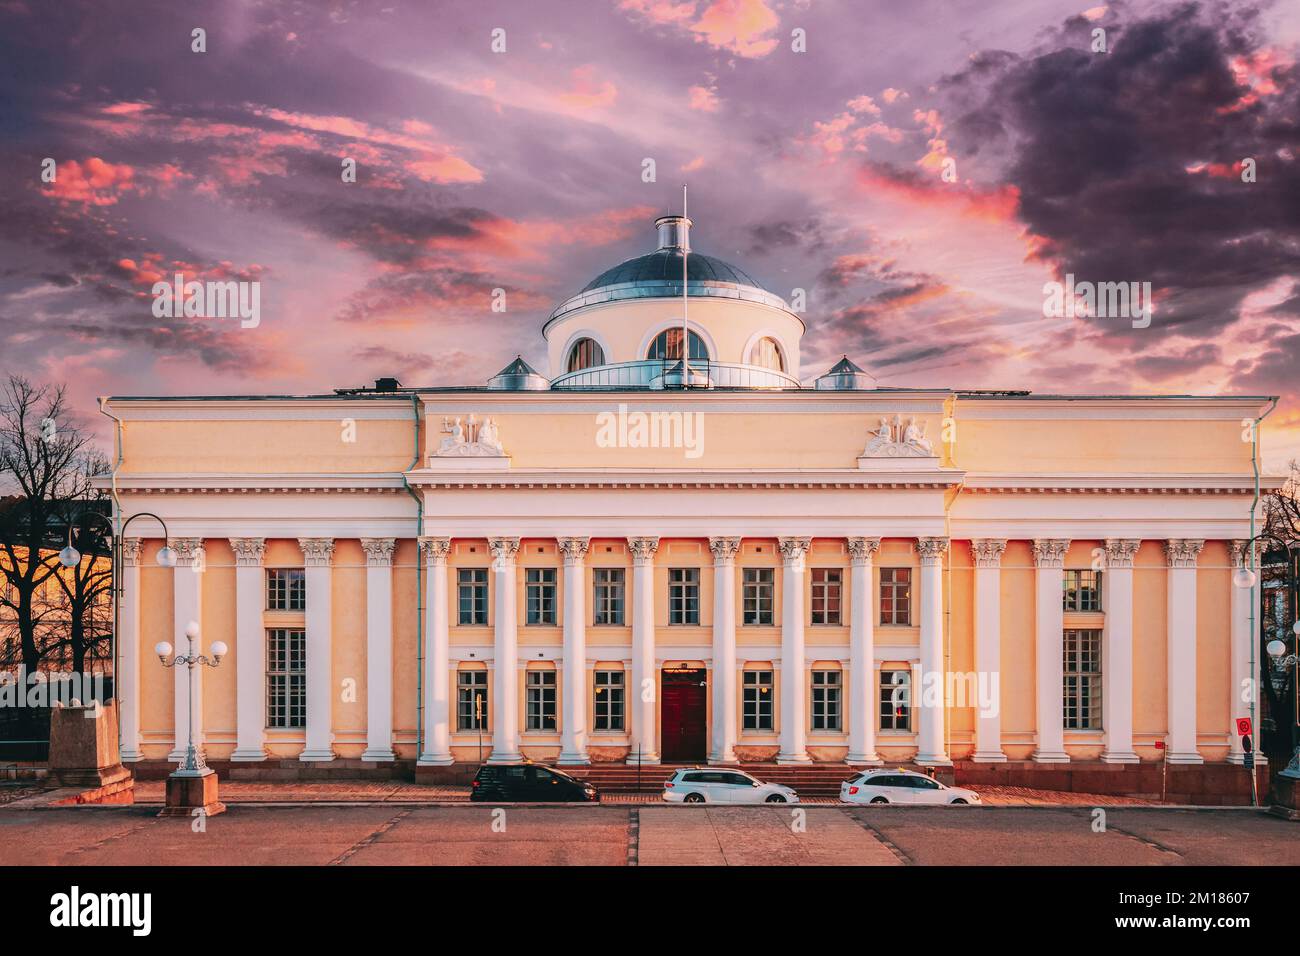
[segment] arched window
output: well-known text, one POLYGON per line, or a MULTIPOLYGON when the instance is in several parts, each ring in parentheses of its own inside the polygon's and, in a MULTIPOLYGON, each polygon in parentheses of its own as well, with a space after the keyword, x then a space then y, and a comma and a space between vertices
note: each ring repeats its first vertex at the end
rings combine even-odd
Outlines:
POLYGON ((751 349, 748 364, 782 372, 786 371, 784 359, 777 341, 771 337, 762 337, 751 349))
MULTIPOLYGON (((657 359, 678 360, 682 359, 682 328, 674 327, 661 332, 653 341, 647 353, 647 359, 657 359)), ((709 361, 708 350, 702 338, 692 330, 690 334, 690 360, 709 361)))
POLYGON ((606 364, 601 345, 591 338, 583 338, 575 342, 570 351, 566 372, 573 372, 588 368, 606 364))

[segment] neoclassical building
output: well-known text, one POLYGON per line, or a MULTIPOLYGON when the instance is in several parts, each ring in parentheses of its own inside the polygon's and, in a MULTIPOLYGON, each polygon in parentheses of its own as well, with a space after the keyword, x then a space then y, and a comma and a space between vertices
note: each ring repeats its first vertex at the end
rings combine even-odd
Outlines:
POLYGON ((1251 532, 1258 422, 1271 404, 1267 397, 1091 396, 879 387, 847 358, 816 378, 801 367, 802 319, 741 269, 688 249, 690 221, 663 217, 657 250, 614 266, 556 308, 545 325, 547 375, 518 358, 485 385, 412 389, 384 379, 373 387, 299 396, 105 398, 101 406, 117 423, 119 462, 103 483, 123 517, 146 511, 164 519, 177 567, 158 565, 164 530, 149 517, 132 522, 126 552, 119 667, 124 760, 177 760, 191 730, 212 761, 409 762, 430 768, 470 762, 760 762, 1113 764, 1241 762, 1233 719, 1251 715, 1251 593, 1232 586, 1251 532), (183 647, 189 622, 200 624, 199 646, 230 645, 222 667, 201 670, 191 712, 181 669, 161 668, 152 649, 161 640, 183 647))

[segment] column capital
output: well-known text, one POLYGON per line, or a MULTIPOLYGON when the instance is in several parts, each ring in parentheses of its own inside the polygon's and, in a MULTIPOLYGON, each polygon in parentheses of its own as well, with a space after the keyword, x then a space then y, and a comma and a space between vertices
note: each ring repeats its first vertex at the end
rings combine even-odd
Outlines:
POLYGON ((741 546, 741 537, 711 537, 708 539, 710 549, 713 553, 715 566, 724 566, 732 564, 741 546))
POLYGON ((811 544, 811 537, 778 537, 778 543, 782 556, 783 565, 795 570, 802 570, 804 566, 804 558, 811 544))
POLYGON ((652 564, 658 548, 659 537, 631 537, 627 538, 629 550, 631 551, 634 565, 645 565, 652 564))
POLYGON ((420 551, 423 555, 427 567, 445 566, 451 545, 451 538, 444 536, 422 536, 418 539, 420 551))
POLYGON ((168 538, 168 545, 177 555, 176 568, 184 568, 199 569, 205 566, 206 555, 203 537, 184 537, 182 538, 168 538))
POLYGON ((236 567, 262 567, 265 551, 265 539, 260 537, 242 537, 240 538, 229 538, 228 542, 234 553, 236 567))
POLYGON ((124 566, 130 567, 139 566, 142 552, 143 539, 136 537, 122 539, 121 546, 122 559, 124 566))
POLYGON ((299 538, 298 542, 303 554, 306 567, 331 567, 335 545, 334 538, 322 537, 320 538, 299 538))
POLYGON ((376 568, 391 567, 395 548, 395 538, 361 538, 360 542, 367 559, 367 567, 376 568))
POLYGON ((1107 538, 1104 543, 1106 555, 1106 568, 1111 569, 1131 569, 1134 565, 1134 558, 1141 545, 1140 539, 1121 539, 1107 538))
POLYGON ((563 555, 565 566, 576 566, 582 564, 589 548, 590 542, 590 537, 562 537, 556 539, 558 547, 563 555))
POLYGON ((880 537, 848 537, 847 542, 847 547, 851 557, 851 563, 856 566, 863 566, 871 563, 874 554, 878 552, 881 541, 880 537))
MULTIPOLYGON (((1247 568, 1251 565, 1251 555, 1250 542, 1246 539, 1233 539, 1228 542, 1231 564, 1234 569, 1247 568)), ((1255 557, 1258 558, 1258 545, 1256 545, 1255 557)))
POLYGON ((1036 568, 1047 569, 1063 569, 1065 556, 1070 544, 1070 539, 1056 538, 1034 538, 1032 544, 1033 559, 1036 568))
POLYGON ((1204 539, 1170 539, 1165 542, 1166 559, 1168 568, 1195 568, 1197 564, 1197 558, 1204 545, 1204 539))
POLYGON ((1000 568, 1000 563, 1007 544, 1007 539, 981 538, 971 540, 972 552, 976 568, 993 569, 1000 568))
POLYGON ((513 567, 520 545, 520 537, 493 537, 488 539, 489 547, 493 556, 493 570, 504 570, 509 567, 513 567))
POLYGON ((936 537, 918 537, 916 546, 920 557, 922 566, 937 566, 941 564, 943 556, 949 549, 949 539, 936 537))

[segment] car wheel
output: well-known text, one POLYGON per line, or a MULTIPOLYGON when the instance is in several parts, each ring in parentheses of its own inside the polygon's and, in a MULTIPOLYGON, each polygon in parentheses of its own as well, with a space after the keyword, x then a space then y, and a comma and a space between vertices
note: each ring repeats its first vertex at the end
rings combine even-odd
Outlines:
POLYGON ((698 804, 705 803, 703 795, 696 793, 690 793, 685 796, 684 801, 686 803, 698 804))
POLYGON ((968 801, 964 798, 956 798, 951 801, 951 805, 968 805, 968 801))
POLYGON ((780 794, 772 794, 766 798, 765 802, 771 804, 783 804, 787 803, 786 797, 780 794))
POLYGON ((876 796, 871 799, 870 803, 875 804, 885 804, 889 803, 888 799, 883 796, 876 796))

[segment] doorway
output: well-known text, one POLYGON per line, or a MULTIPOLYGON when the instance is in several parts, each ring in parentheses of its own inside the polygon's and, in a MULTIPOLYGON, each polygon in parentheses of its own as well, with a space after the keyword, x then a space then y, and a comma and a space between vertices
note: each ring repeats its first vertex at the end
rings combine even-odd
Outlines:
POLYGON ((662 758, 665 763, 702 762, 707 756, 707 684, 706 671, 702 668, 664 668, 662 674, 662 758))

